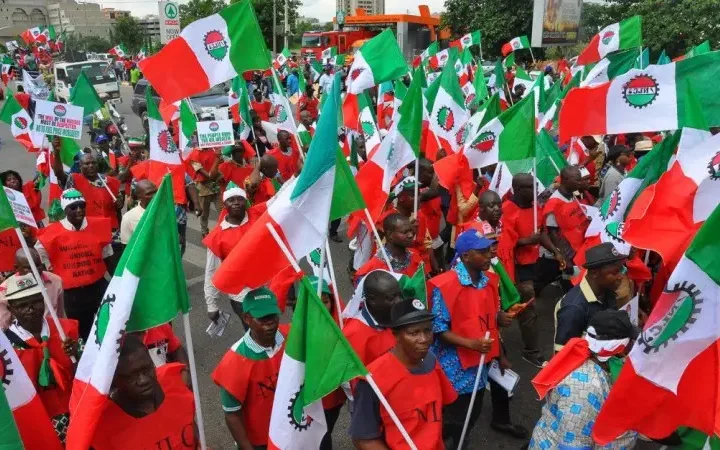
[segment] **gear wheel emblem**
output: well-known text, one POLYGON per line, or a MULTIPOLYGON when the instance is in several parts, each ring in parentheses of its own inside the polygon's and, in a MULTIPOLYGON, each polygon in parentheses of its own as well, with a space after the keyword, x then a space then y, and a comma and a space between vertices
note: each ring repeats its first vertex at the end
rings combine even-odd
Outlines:
POLYGON ((623 233, 624 229, 624 222, 612 222, 606 226, 605 232, 608 237, 613 241, 620 244, 625 244, 626 242, 622 238, 623 233))
POLYGON ((657 80, 649 74, 642 74, 632 78, 622 87, 622 94, 626 103, 633 108, 640 109, 650 106, 657 98, 660 92, 657 80))
POLYGON ((707 167, 709 175, 712 180, 716 180, 720 179, 720 151, 718 151, 709 162, 707 167))
POLYGON ((2 385, 8 386, 11 382, 11 378, 14 372, 11 366, 12 365, 12 361, 9 354, 7 349, 2 349, 0 352, 0 380, 2 385))
POLYGON ((664 290, 656 304, 656 308, 663 308, 667 311, 651 324, 642 332, 638 341, 646 354, 658 352, 662 348, 666 348, 670 341, 675 340, 688 331, 691 325, 695 323, 702 309, 703 299, 700 291, 692 282, 684 281, 680 283, 676 283, 673 288, 664 290))
POLYGON ((620 203, 622 199, 620 192, 617 188, 611 193, 609 198, 604 202, 601 208, 600 215, 604 222, 618 211, 620 203))
POLYGON ((301 399, 301 394, 303 391, 304 383, 300 388, 290 399, 288 406, 288 417, 290 425, 299 431, 305 431, 311 426, 313 419, 305 414, 301 399))
POLYGON ((444 106, 439 109, 436 119, 437 123, 444 131, 449 132, 454 128, 455 124, 455 119, 453 111, 447 106, 444 106))
MULTIPOLYGON (((95 317, 94 328, 94 337, 95 343, 99 346, 101 346, 110 320, 111 311, 116 300, 116 295, 108 294, 102 301, 95 317)), ((119 353, 120 348, 124 334, 124 330, 118 338, 116 344, 117 344, 116 351, 119 353)))

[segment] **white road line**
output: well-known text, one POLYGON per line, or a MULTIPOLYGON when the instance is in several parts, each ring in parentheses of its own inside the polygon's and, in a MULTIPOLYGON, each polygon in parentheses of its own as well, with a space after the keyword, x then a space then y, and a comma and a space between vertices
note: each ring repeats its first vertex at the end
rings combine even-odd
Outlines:
POLYGON ((200 268, 204 268, 206 264, 206 255, 207 251, 206 248, 197 245, 190 242, 186 242, 186 251, 183 257, 183 261, 200 268))

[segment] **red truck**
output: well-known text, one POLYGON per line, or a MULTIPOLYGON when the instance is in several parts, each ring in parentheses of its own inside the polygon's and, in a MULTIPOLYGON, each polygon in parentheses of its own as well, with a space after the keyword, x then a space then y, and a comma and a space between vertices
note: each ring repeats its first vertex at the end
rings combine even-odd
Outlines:
POLYGON ((301 53, 302 57, 308 57, 319 60, 324 49, 332 47, 337 47, 338 54, 343 54, 348 52, 351 48, 353 43, 359 40, 369 39, 378 34, 378 31, 364 30, 359 30, 355 31, 312 31, 303 33, 301 53))

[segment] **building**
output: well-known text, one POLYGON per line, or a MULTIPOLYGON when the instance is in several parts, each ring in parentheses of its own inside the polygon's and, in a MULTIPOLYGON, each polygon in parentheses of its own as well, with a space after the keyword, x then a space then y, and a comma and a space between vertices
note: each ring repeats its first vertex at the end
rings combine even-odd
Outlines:
POLYGON ((342 11, 345 13, 345 17, 355 14, 356 9, 361 8, 369 15, 380 15, 385 14, 385 0, 336 0, 336 11, 342 11))
POLYGON ((103 8, 102 10, 106 17, 114 21, 120 18, 127 17, 131 15, 130 11, 118 10, 117 10, 113 8, 103 8))
POLYGON ((137 20, 144 30, 147 36, 149 36, 155 40, 160 41, 160 26, 159 17, 156 15, 148 15, 144 17, 137 20))
POLYGON ((18 35, 27 29, 35 26, 48 25, 48 13, 45 0, 3 0, 0 4, 0 38, 5 41, 16 39, 18 35))
POLYGON ((296 20, 296 24, 303 23, 311 24, 312 25, 316 25, 320 23, 319 19, 315 18, 302 16, 298 16, 296 20))
POLYGON ((98 36, 106 39, 110 37, 110 32, 115 20, 108 17, 104 11, 97 3, 78 3, 73 0, 65 0, 60 2, 47 4, 48 23, 53 26, 57 33, 64 32, 98 36))

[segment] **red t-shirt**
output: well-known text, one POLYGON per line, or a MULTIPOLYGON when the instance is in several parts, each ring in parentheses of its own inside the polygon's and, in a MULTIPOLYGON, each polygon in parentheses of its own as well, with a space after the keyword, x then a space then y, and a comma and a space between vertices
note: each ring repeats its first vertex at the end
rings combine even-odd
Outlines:
POLYGON ((299 120, 301 110, 307 110, 311 115, 313 119, 317 119, 318 113, 318 107, 319 103, 318 99, 314 97, 309 99, 307 96, 303 95, 300 99, 298 103, 297 114, 299 120))
POLYGON ((31 99, 30 95, 24 92, 19 92, 14 95, 15 98, 18 103, 27 111, 29 108, 30 99, 31 99))
POLYGON ((251 106, 253 110, 257 113, 259 118, 263 121, 269 121, 270 117, 271 107, 272 107, 271 103, 267 101, 263 101, 259 102, 251 101, 251 106))

